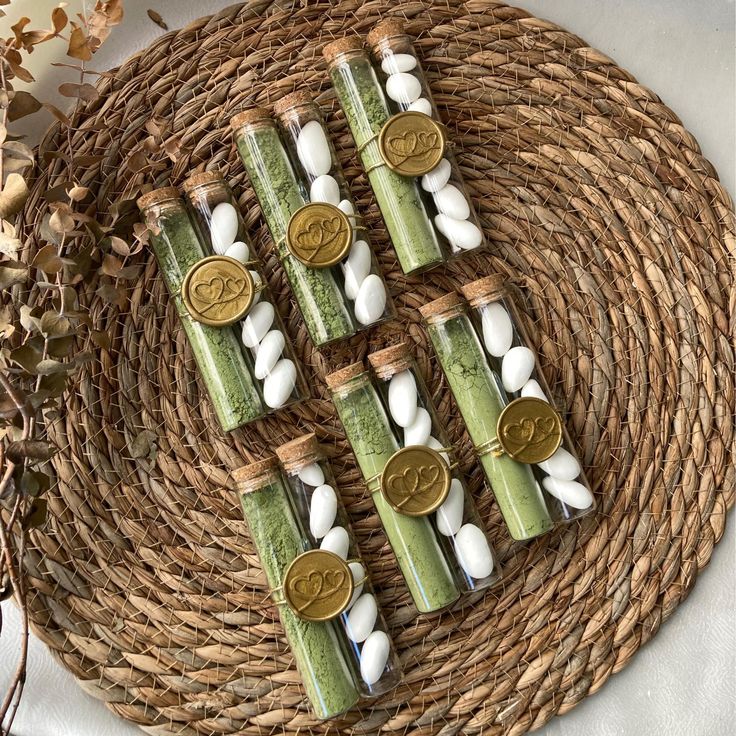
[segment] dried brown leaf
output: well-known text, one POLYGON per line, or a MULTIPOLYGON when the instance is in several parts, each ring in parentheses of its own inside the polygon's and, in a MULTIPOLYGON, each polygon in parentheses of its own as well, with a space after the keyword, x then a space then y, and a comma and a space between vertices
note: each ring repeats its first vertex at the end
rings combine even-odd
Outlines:
POLYGON ((41 333, 48 337, 55 338, 66 336, 71 331, 71 323, 67 318, 56 312, 52 311, 47 311, 40 317, 40 327, 41 333))
POLYGON ((61 122, 66 125, 70 125, 70 120, 68 116, 62 111, 57 107, 50 103, 43 103, 43 107, 49 111, 55 118, 61 122))
POLYGON ((58 254, 56 246, 48 244, 41 248, 34 258, 32 264, 33 267, 38 268, 47 274, 53 274, 57 273, 62 269, 63 265, 62 261, 58 254))
POLYGON ((14 215, 22 208, 29 195, 29 191, 24 178, 19 173, 10 173, 7 178, 4 186, 0 194, 0 218, 5 219, 14 215))
POLYGON ((59 93, 63 96, 73 98, 78 98, 88 102, 92 102, 99 98, 99 93, 95 87, 88 83, 79 84, 75 83, 63 83, 58 88, 59 93))
POLYGON ((17 264, 14 262, 6 262, 0 268, 0 289, 6 289, 16 284, 23 283, 27 280, 28 274, 28 270, 26 264, 17 264))
POLYGON ((67 25, 68 19, 67 15, 63 8, 57 6, 52 10, 51 17, 53 27, 56 34, 60 33, 65 27, 67 25))
POLYGON ((109 240, 111 249, 116 253, 125 257, 131 255, 131 249, 127 242, 121 238, 116 236, 111 236, 109 240))
POLYGON ((67 53, 68 56, 84 61, 89 61, 92 57, 92 51, 89 43, 90 39, 85 35, 82 28, 72 21, 71 24, 73 30, 70 35, 67 53))
POLYGON ((28 115, 36 112, 43 106, 33 95, 23 90, 15 91, 9 105, 8 112, 8 121, 12 122, 28 115))
POLYGON ((71 200, 77 202, 81 201, 86 198, 89 194, 89 188, 78 185, 74 185, 68 192, 68 195, 71 200))
POLYGON ((11 462, 18 464, 28 460, 33 462, 46 461, 50 459, 57 452, 57 448, 50 443, 42 440, 19 440, 8 443, 6 450, 6 455, 11 462))
POLYGON ((157 25, 164 30, 168 30, 169 28, 167 24, 164 21, 161 15, 156 11, 152 9, 148 9, 147 13, 150 19, 157 25))

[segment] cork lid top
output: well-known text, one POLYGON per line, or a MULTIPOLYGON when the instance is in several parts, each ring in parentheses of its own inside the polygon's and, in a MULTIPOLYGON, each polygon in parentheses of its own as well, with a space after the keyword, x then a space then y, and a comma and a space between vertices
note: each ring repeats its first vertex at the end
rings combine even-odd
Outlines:
POLYGON ((363 362, 356 362, 325 376, 325 380, 329 388, 334 391, 347 383, 353 379, 367 372, 363 362))
POLYGON ((367 35, 367 42, 369 46, 374 47, 384 39, 397 36, 406 35, 403 21, 399 18, 395 17, 390 17, 379 22, 371 29, 367 35))
POLYGON ((174 200, 180 198, 180 194, 177 188, 172 186, 158 188, 142 195, 137 200, 137 205, 140 210, 144 210, 156 204, 166 201, 174 200))
POLYGON ((278 461, 275 455, 240 467, 232 471, 231 475, 237 484, 246 484, 255 479, 278 467, 278 461))
POLYGON ((191 190, 200 186, 215 183, 225 183, 224 179, 220 172, 215 170, 207 170, 190 175, 182 184, 182 188, 185 193, 191 192, 191 190))
POLYGON ((411 367, 413 360, 413 356, 410 344, 403 342, 375 352, 368 355, 369 362, 378 377, 384 379, 388 378, 411 367))
POLYGON ((464 301, 458 293, 453 291, 446 294, 418 308, 425 321, 432 322, 448 313, 454 312, 456 308, 460 308, 464 305, 464 301))
POLYGON ((295 90, 280 99, 273 104, 273 108, 275 115, 280 116, 292 108, 308 105, 316 105, 312 95, 308 90, 295 90))
POLYGON ((304 466, 312 463, 319 459, 323 458, 324 454, 315 433, 308 433, 294 439, 281 445, 275 449, 276 454, 283 465, 287 472, 297 470, 304 466))
POLYGON ((508 282, 507 277, 501 274, 493 274, 466 284, 460 288, 462 294, 473 307, 502 298, 508 291, 508 282))
POLYGON ((356 35, 350 35, 331 42, 323 48, 323 55, 328 64, 332 62, 335 58, 341 54, 351 51, 359 50, 364 48, 364 44, 362 38, 356 35))
POLYGON ((260 121, 267 120, 271 117, 268 109, 260 106, 254 106, 234 115, 230 120, 230 125, 233 130, 237 129, 245 125, 260 121))

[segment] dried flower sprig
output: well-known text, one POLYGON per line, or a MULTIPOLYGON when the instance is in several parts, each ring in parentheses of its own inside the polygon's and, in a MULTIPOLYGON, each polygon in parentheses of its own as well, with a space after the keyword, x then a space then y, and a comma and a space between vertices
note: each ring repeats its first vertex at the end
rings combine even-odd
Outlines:
MULTIPOLYGON (((125 259, 137 250, 117 235, 114 227, 101 225, 85 211, 84 202, 91 196, 88 189, 80 184, 75 172, 84 162, 73 154, 71 139, 75 119, 82 106, 98 100, 98 91, 91 83, 86 65, 124 15, 121 0, 98 1, 92 11, 70 19, 63 4, 52 10, 50 30, 29 30, 30 18, 23 17, 11 27, 13 35, 0 41, 0 286, 3 296, 0 312, 0 600, 13 597, 21 613, 21 641, 16 669, 6 694, 0 697, 0 736, 9 734, 24 687, 28 645, 27 587, 22 563, 28 529, 44 522, 46 505, 42 495, 54 483, 48 462, 57 450, 44 437, 44 425, 55 417, 68 379, 88 357, 87 344, 106 346, 107 336, 93 329, 88 314, 79 306, 74 285, 96 268, 100 295, 111 304, 121 305, 127 297, 118 282, 137 276, 137 268, 126 265, 125 259), (67 150, 56 153, 67 165, 66 183, 44 194, 41 232, 33 235, 43 244, 30 263, 22 259, 26 246, 14 220, 29 198, 35 154, 13 130, 14 122, 46 109, 67 129, 67 150), (58 93, 75 101, 69 115, 53 104, 37 100, 30 92, 14 89, 14 81, 33 82, 33 76, 23 64, 35 46, 60 37, 67 42, 67 56, 75 62, 63 65, 79 71, 78 81, 61 84, 58 93)), ((0 0, 0 17, 4 16, 10 0, 0 0)), ((0 638, 2 634, 2 614, 0 610, 0 638)))

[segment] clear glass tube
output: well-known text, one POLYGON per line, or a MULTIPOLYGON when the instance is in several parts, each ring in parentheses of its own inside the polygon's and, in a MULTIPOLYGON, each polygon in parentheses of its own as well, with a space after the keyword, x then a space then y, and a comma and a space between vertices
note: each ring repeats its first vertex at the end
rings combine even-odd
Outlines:
POLYGON ((308 396, 309 390, 272 296, 262 275, 262 267, 248 238, 238 206, 231 189, 218 172, 208 171, 192 175, 185 181, 184 186, 201 238, 215 253, 234 258, 248 267, 257 291, 248 315, 240 322, 241 340, 253 359, 253 379, 257 381, 266 405, 275 410, 308 396))
POLYGON ((392 115, 384 92, 368 54, 358 36, 351 36, 332 43, 325 47, 324 52, 333 86, 352 133, 363 166, 366 172, 403 272, 407 274, 421 271, 438 265, 445 261, 450 252, 445 240, 438 235, 418 180, 400 175, 386 166, 381 154, 378 139, 381 129, 392 115))
MULTIPOLYGON (((514 294, 503 276, 490 276, 466 285, 461 289, 470 305, 470 316, 496 375, 500 376, 508 400, 531 396, 551 403, 549 389, 539 366, 536 353, 522 326, 514 294)), ((571 440, 563 422, 563 434, 561 446, 550 458, 532 467, 546 494, 547 507, 556 521, 570 521, 589 513, 595 508, 594 497, 571 440)))
POLYGON ((512 538, 516 540, 528 540, 549 531, 554 522, 540 486, 530 466, 516 461, 506 454, 498 455, 488 450, 497 438, 497 423, 502 411, 509 402, 499 376, 492 368, 468 315, 466 304, 457 293, 453 292, 420 308, 435 351, 471 438, 478 449, 481 463, 512 538))
POLYGON ((298 438, 276 449, 290 487, 291 497, 298 515, 308 533, 309 542, 313 548, 322 547, 335 551, 346 559, 353 578, 355 589, 348 608, 341 614, 340 620, 346 633, 360 693, 367 697, 376 697, 395 687, 401 678, 401 671, 389 633, 364 563, 361 557, 331 467, 313 433, 298 438))
POLYGON ((359 698, 348 652, 347 638, 340 620, 308 621, 301 618, 282 600, 279 593, 283 587, 287 570, 298 556, 312 548, 311 540, 300 522, 291 500, 289 486, 275 458, 244 466, 232 472, 240 495, 241 506, 271 594, 278 606, 279 616, 313 710, 320 719, 331 718, 353 707, 359 698))
POLYGON ((381 491, 381 475, 387 463, 401 446, 376 388, 361 362, 326 376, 326 380, 332 392, 334 403, 383 526, 416 607, 423 614, 445 609, 459 598, 460 592, 450 561, 455 561, 446 536, 438 534, 427 516, 410 516, 397 512, 386 499, 381 491))
MULTIPOLYGON (((390 109, 393 114, 409 111, 422 112, 442 124, 427 81, 410 37, 404 31, 402 22, 397 18, 391 18, 380 22, 369 32, 368 39, 378 73, 390 109)), ((447 243, 454 255, 478 248, 486 243, 474 208, 451 148, 447 146, 443 159, 435 169, 421 178, 421 192, 436 230, 447 243)))
POLYGON ((138 200, 139 209, 151 234, 150 241, 158 262, 161 273, 186 335, 222 429, 227 432, 263 416, 267 411, 259 385, 253 374, 254 364, 251 356, 243 350, 240 340, 233 328, 211 326, 195 320, 187 309, 182 296, 182 284, 190 268, 209 254, 199 239, 193 222, 183 200, 179 196, 176 188, 168 187, 150 192, 138 200))
POLYGON ((313 268, 298 260, 289 250, 286 243, 288 225, 292 215, 309 201, 306 189, 297 176, 275 122, 265 110, 254 108, 235 116, 231 121, 237 148, 248 174, 273 240, 275 248, 299 307, 313 344, 317 347, 349 337, 357 331, 349 301, 343 289, 343 274, 339 265, 328 268, 313 268))
POLYGON ((455 454, 443 425, 439 418, 425 383, 407 344, 400 344, 371 354, 367 357, 374 370, 380 395, 391 419, 401 447, 416 445, 429 447, 440 452, 450 469, 452 479, 447 499, 438 509, 429 516, 436 531, 450 541, 455 563, 453 567, 460 586, 465 592, 486 589, 500 579, 497 561, 489 538, 457 465, 455 454))
POLYGON ((344 277, 343 290, 352 304, 353 315, 357 323, 363 327, 376 325, 395 316, 393 304, 373 251, 364 221, 356 210, 352 196, 318 106, 306 92, 297 91, 280 100, 274 107, 292 160, 296 165, 307 189, 310 202, 325 202, 337 207, 346 214, 351 223, 353 243, 347 257, 339 264, 344 277))

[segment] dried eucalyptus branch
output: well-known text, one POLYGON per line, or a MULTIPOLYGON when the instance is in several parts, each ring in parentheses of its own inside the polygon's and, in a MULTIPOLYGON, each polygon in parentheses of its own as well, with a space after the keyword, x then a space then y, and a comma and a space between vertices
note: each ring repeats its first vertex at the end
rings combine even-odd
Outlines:
MULTIPOLYGON (((82 203, 90 196, 89 188, 80 185, 77 170, 83 168, 83 158, 73 152, 74 121, 82 107, 99 99, 98 90, 87 81, 90 73, 85 66, 123 16, 122 0, 98 1, 92 11, 70 20, 63 5, 52 9, 50 30, 29 30, 30 19, 22 16, 11 28, 13 36, 0 40, 0 288, 3 294, 0 309, 0 600, 12 597, 21 612, 21 639, 15 672, 6 694, 0 698, 0 736, 9 735, 24 688, 28 643, 27 587, 23 561, 28 529, 44 522, 46 505, 42 496, 53 483, 49 461, 57 450, 44 437, 44 425, 60 409, 60 400, 70 377, 87 358, 85 347, 89 339, 99 345, 106 339, 92 328, 88 316, 78 305, 74 284, 95 268, 109 302, 120 302, 117 281, 128 276, 124 265, 111 252, 126 256, 133 252, 111 227, 98 223, 82 203), (31 234, 37 248, 31 260, 29 240, 24 241, 14 221, 27 202, 35 158, 34 153, 12 129, 14 122, 45 109, 65 128, 65 150, 46 153, 64 160, 67 173, 65 185, 45 193, 42 208, 24 219, 43 224, 31 234), (33 77, 24 66, 26 56, 39 44, 60 38, 67 42, 67 55, 77 63, 67 65, 79 70, 79 82, 61 84, 58 93, 75 101, 69 114, 23 90, 14 89, 14 81, 33 82, 33 77)), ((10 0, 0 0, 0 18, 4 15, 10 0)))

